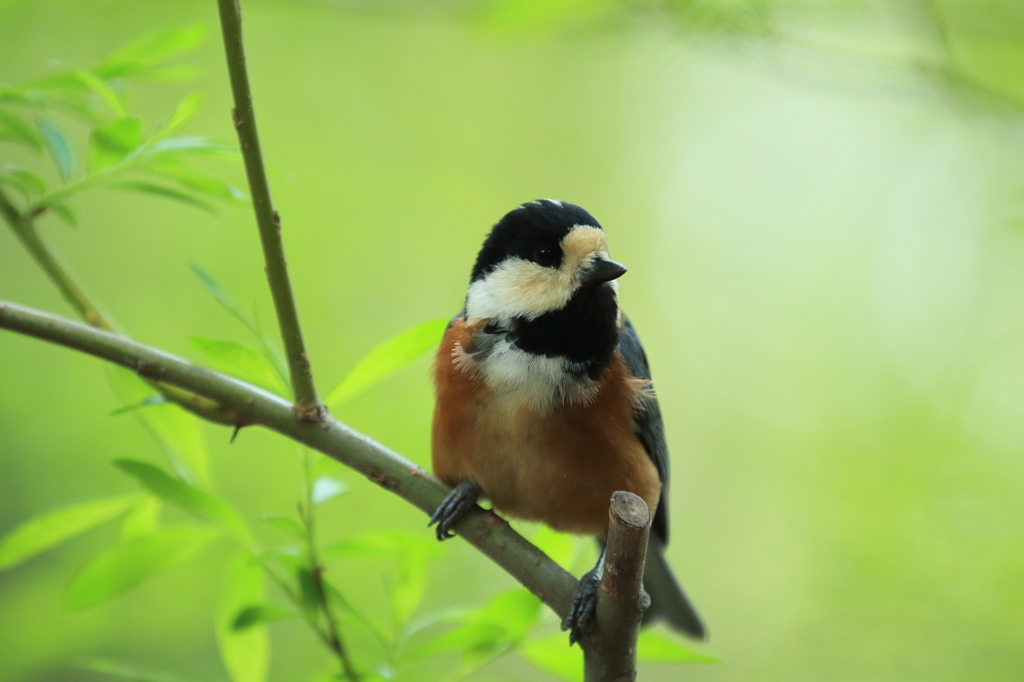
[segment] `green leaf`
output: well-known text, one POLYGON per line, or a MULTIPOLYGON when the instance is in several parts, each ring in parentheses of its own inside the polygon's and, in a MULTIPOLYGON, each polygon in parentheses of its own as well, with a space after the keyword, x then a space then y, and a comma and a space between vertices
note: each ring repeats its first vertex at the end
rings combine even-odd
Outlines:
POLYGON ((166 404, 166 401, 162 395, 155 394, 146 397, 136 404, 122 407, 114 410, 109 413, 109 416, 118 416, 143 407, 166 404))
POLYGON ((225 531, 247 545, 252 541, 247 527, 237 512, 221 499, 178 478, 173 477, 161 469, 145 462, 124 459, 115 461, 115 466, 134 478, 150 492, 182 510, 225 531))
POLYGON ((233 682, 262 682, 266 681, 270 652, 269 638, 264 623, 254 622, 243 628, 236 627, 241 611, 264 599, 263 575, 261 567, 256 558, 248 552, 240 552, 228 563, 222 585, 216 620, 216 634, 222 660, 233 682))
POLYGON ((118 677, 136 682, 183 682, 184 678, 178 677, 158 670, 140 668, 110 659, 102 658, 89 658, 79 663, 78 667, 83 669, 118 677))
POLYGON ((374 348, 354 367, 340 384, 330 392, 324 402, 331 408, 339 406, 362 393, 409 364, 421 355, 439 344, 449 320, 433 320, 416 326, 403 332, 374 348))
POLYGON ((409 660, 415 660, 431 656, 435 656, 458 651, 478 657, 492 654, 500 648, 506 632, 501 626, 490 623, 472 623, 461 626, 442 635, 433 640, 415 648, 406 655, 409 660))
POLYGON ((239 150, 233 146, 211 141, 207 137, 197 136, 180 136, 160 140, 149 146, 145 153, 153 156, 177 154, 198 154, 202 155, 235 157, 239 156, 239 150))
POLYGON ((581 649, 577 647, 569 647, 568 642, 568 636, 564 633, 545 638, 526 642, 520 645, 519 652, 534 666, 559 678, 568 682, 583 682, 583 658, 581 649))
POLYGON ((407 622, 413 614, 421 601, 426 585, 426 569, 427 557, 423 552, 406 550, 399 554, 394 580, 390 587, 389 594, 393 621, 397 629, 407 622))
POLYGON ((74 72, 81 82, 89 89, 101 97, 115 115, 120 119, 127 117, 127 112, 122 101, 106 82, 96 74, 91 71, 83 69, 79 69, 74 72))
POLYGON ((0 539, 0 570, 11 568, 38 554, 91 530, 122 515, 139 500, 139 495, 133 494, 99 499, 64 507, 42 514, 23 523, 0 539))
POLYGON ((130 539, 111 547, 94 558, 70 581, 64 592, 63 605, 66 610, 79 610, 91 607, 117 597, 150 577, 196 553, 216 536, 207 529, 190 526, 181 526, 175 528, 163 529, 142 537, 130 539))
POLYGON ((198 25, 188 27, 158 30, 143 36, 117 50, 104 59, 93 71, 102 78, 125 77, 146 77, 154 74, 156 66, 170 59, 193 49, 201 43, 205 36, 205 27, 198 25))
POLYGON ((303 607, 309 612, 314 613, 318 610, 320 601, 319 594, 313 574, 308 565, 301 564, 296 571, 296 577, 303 607))
MULTIPOLYGON (((148 406, 146 410, 136 410, 132 413, 143 425, 164 451, 174 470, 180 477, 193 484, 206 484, 209 478, 208 455, 197 418, 174 404, 148 406)), ((152 393, 152 388, 135 374, 123 368, 106 365, 107 376, 122 405, 135 405, 152 393)))
POLYGON ((670 663, 697 663, 710 664, 721 663, 720 659, 712 655, 691 650, 675 642, 660 634, 646 629, 639 634, 637 645, 637 660, 641 662, 670 663))
POLYGON ((163 178, 174 180, 187 188, 214 198, 240 204, 246 204, 250 202, 248 196, 238 188, 216 177, 186 166, 172 158, 157 157, 146 167, 147 171, 163 178))
POLYGON ((219 215, 216 207, 202 199, 191 194, 172 188, 144 181, 123 181, 113 183, 109 186, 125 189, 144 192, 183 202, 212 215, 219 215))
POLYGON ((9 140, 23 144, 36 151, 43 151, 43 142, 40 136, 27 121, 8 111, 0 109, 0 140, 9 140))
POLYGON ((265 523, 282 531, 291 536, 301 540, 305 539, 307 534, 303 526, 293 519, 279 515, 267 514, 260 518, 265 523))
POLYGON ((13 187, 23 194, 26 199, 43 195, 46 190, 44 181, 36 175, 13 165, 7 164, 0 166, 0 184, 5 184, 13 187))
POLYGON ((126 515, 122 524, 121 536, 123 540, 140 537, 150 534, 158 528, 161 504, 156 497, 146 496, 126 515))
POLYGON ((46 145, 56 165, 63 182, 67 182, 71 177, 74 171, 74 160, 70 146, 61 130, 55 125, 44 119, 40 119, 37 123, 46 145))
POLYGON ((90 172, 94 173, 121 162, 142 143, 141 121, 136 118, 121 118, 95 128, 90 134, 88 166, 90 172))
POLYGON ((313 504, 318 505, 322 504, 344 493, 348 492, 348 488, 347 484, 332 477, 324 475, 317 478, 313 484, 311 497, 313 504))
POLYGON ((47 207, 51 212, 61 218, 65 222, 72 227, 78 227, 78 220, 77 216, 72 209, 65 204, 50 204, 47 207))
POLYGON ((198 111, 202 103, 202 94, 197 92, 187 96, 179 102, 171 118, 161 131, 160 135, 164 136, 175 132, 189 123, 194 117, 198 111))
POLYGON ((464 624, 440 637, 413 650, 409 655, 416 658, 441 654, 457 650, 470 654, 470 659, 478 659, 515 645, 527 635, 539 620, 541 604, 539 599, 526 590, 514 589, 499 594, 482 607, 465 615, 464 624))
POLYGON ((508 641, 513 642, 525 637, 538 621, 541 611, 541 600, 526 589, 513 589, 501 593, 490 600, 479 613, 473 615, 469 618, 473 622, 489 623, 499 625, 504 628, 508 641))
POLYGON ((258 625, 263 625, 277 621, 291 619, 297 617, 295 613, 287 609, 271 604, 252 604, 239 611, 232 623, 232 629, 236 632, 242 632, 258 625))
POLYGON ((271 363, 256 351, 232 341, 193 337, 189 339, 192 346, 201 353, 203 357, 212 368, 279 394, 288 394, 287 390, 280 382, 271 363))

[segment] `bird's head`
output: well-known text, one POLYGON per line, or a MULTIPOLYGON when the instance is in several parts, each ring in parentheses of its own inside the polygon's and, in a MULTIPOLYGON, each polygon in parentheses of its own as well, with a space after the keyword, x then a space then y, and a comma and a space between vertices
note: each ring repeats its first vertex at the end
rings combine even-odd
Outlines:
POLYGON ((469 318, 488 318, 498 325, 514 321, 530 321, 563 309, 575 298, 589 294, 616 297, 616 279, 626 272, 625 267, 609 259, 605 235, 600 225, 588 212, 576 205, 545 198, 525 204, 508 213, 493 227, 478 255, 467 296, 466 310, 469 318))

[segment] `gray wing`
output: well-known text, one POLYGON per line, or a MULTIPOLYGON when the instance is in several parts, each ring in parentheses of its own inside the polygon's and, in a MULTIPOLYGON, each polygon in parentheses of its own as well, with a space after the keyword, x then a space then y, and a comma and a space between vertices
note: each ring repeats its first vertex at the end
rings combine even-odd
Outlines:
MULTIPOLYGON (((656 395, 638 407, 635 415, 636 433, 656 468, 662 484, 661 495, 657 510, 652 525, 653 530, 663 546, 668 543, 668 506, 669 460, 662 418, 656 395)), ((646 356, 639 338, 629 319, 624 316, 624 327, 620 333, 618 341, 618 349, 629 371, 637 378, 651 381, 651 374, 646 356)))

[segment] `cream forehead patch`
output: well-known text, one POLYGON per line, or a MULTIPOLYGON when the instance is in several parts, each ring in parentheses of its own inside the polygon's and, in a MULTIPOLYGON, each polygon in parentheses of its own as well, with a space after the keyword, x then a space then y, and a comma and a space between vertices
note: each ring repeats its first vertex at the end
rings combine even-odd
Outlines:
POLYGON ((572 270, 578 269, 585 260, 593 256, 608 257, 605 233, 600 229, 592 226, 576 225, 562 240, 561 245, 563 253, 562 269, 567 267, 572 270))

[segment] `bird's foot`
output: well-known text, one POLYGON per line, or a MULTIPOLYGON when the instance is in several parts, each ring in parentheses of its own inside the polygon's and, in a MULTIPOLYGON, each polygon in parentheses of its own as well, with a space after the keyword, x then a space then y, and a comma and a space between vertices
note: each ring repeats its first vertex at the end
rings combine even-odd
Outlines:
POLYGON ((596 567, 581 577, 568 614, 561 623, 561 629, 570 631, 569 641, 571 646, 582 638, 584 634, 592 632, 601 580, 599 567, 596 567))
POLYGON ((463 480, 447 495, 431 517, 428 527, 437 524, 437 537, 439 542, 455 536, 451 529, 460 520, 472 509, 482 492, 481 488, 469 480, 463 480))

